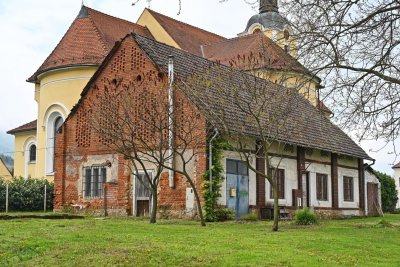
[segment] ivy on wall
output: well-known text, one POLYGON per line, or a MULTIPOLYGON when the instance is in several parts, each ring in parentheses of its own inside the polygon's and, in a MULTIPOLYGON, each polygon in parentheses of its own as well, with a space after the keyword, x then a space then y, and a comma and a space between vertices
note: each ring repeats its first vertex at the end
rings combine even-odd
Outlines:
MULTIPOLYGON (((221 198, 221 189, 222 183, 225 179, 224 174, 225 174, 223 166, 222 161, 224 157, 223 150, 229 150, 230 147, 227 141, 219 134, 213 141, 212 146, 212 191, 210 191, 209 168, 204 175, 204 185, 203 183, 205 206, 205 220, 211 222, 220 220, 219 215, 220 213, 218 209, 220 209, 217 205, 217 201, 220 196, 221 198)), ((209 147, 207 147, 207 155, 209 155, 209 147)))

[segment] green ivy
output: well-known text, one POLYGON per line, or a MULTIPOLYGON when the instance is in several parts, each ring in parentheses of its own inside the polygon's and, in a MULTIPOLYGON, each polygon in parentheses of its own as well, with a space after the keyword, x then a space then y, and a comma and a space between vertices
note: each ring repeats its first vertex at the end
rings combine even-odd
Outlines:
MULTIPOLYGON (((222 163, 224 156, 224 150, 229 150, 229 144, 220 134, 213 140, 212 147, 212 192, 210 192, 209 171, 208 169, 203 177, 204 179, 204 183, 203 187, 204 189, 205 211, 205 219, 210 222, 218 220, 217 203, 218 198, 221 197, 221 189, 222 183, 225 179, 224 174, 224 169, 222 163)), ((209 155, 209 147, 207 147, 207 155, 209 155)))

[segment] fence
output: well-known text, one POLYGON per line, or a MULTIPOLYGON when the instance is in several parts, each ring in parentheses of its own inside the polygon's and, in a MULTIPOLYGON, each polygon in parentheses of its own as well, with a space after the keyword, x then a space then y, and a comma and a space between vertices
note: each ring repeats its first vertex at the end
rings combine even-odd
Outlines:
POLYGON ((42 211, 53 210, 53 193, 54 185, 46 180, 27 178, 29 179, 19 178, 15 178, 11 181, 7 182, 0 178, 0 212, 14 212, 21 211, 25 212, 38 211, 42 211))

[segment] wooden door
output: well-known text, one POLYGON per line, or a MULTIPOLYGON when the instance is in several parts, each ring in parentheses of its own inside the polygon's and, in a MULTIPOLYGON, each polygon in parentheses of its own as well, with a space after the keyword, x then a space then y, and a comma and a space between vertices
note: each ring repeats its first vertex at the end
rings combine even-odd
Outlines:
POLYGON ((379 197, 378 184, 372 183, 367 183, 367 208, 368 216, 379 216, 379 209, 380 211, 379 204, 379 197))

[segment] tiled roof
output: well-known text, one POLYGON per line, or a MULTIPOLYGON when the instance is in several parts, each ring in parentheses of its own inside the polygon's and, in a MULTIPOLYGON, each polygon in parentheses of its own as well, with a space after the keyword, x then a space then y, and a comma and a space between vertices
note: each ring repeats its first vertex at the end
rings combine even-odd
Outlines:
POLYGON ((216 43, 205 45, 203 45, 203 56, 208 59, 213 61, 217 61, 222 64, 230 66, 232 65, 241 69, 267 68, 268 69, 292 71, 299 72, 308 73, 310 72, 296 60, 286 52, 273 41, 262 33, 249 34, 251 35, 242 36, 216 43))
POLYGON ((167 16, 163 15, 152 10, 148 9, 150 13, 159 23, 166 31, 179 46, 182 49, 196 55, 202 56, 201 45, 219 42, 225 40, 225 38, 216 34, 209 32, 204 30, 182 22, 176 20, 167 16))
POLYGON ((400 162, 396 164, 391 168, 395 169, 396 168, 400 168, 400 162))
MULTIPOLYGON (((262 87, 273 98, 285 92, 285 88, 268 81, 229 67, 215 64, 208 60, 139 35, 133 34, 135 40, 152 61, 165 71, 168 69, 168 59, 170 55, 174 56, 174 69, 178 78, 182 80, 187 80, 193 75, 204 73, 209 82, 200 81, 183 89, 191 100, 206 114, 210 114, 209 110, 214 110, 214 113, 224 114, 226 120, 225 125, 233 131, 240 129, 245 125, 246 115, 232 103, 243 98, 243 102, 248 100, 249 95, 244 91, 235 97, 232 93, 232 86, 238 86, 242 85, 262 87)), ((299 94, 295 94, 295 106, 291 113, 287 115, 286 122, 287 131, 282 134, 278 133, 274 138, 296 145, 331 151, 332 152, 367 159, 371 159, 362 148, 357 145, 354 141, 322 114, 303 97, 299 94)), ((240 132, 250 136, 257 136, 254 127, 248 127, 240 132)), ((280 108, 279 104, 270 104, 265 107, 269 111, 280 108)), ((274 124, 272 122, 268 130, 274 131, 274 124)), ((262 120, 268 123, 268 118, 261 115, 262 120)), ((208 117, 211 122, 218 123, 216 119, 208 117)))
POLYGON ((115 42, 121 39, 129 33, 133 31, 145 36, 152 37, 147 28, 131 22, 114 17, 84 6, 82 6, 80 12, 66 33, 53 51, 39 68, 27 81, 36 82, 38 75, 48 70, 75 65, 100 65, 113 46, 115 42))
POLYGON ((326 105, 323 101, 319 100, 318 101, 317 108, 322 111, 330 114, 334 114, 333 113, 326 105))
POLYGON ((33 121, 28 123, 11 130, 10 130, 6 133, 10 134, 13 134, 21 132, 32 131, 37 129, 37 120, 35 120, 33 121))

